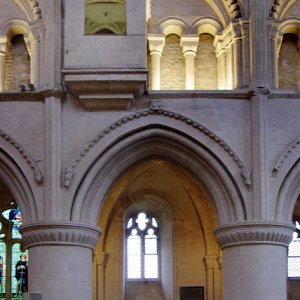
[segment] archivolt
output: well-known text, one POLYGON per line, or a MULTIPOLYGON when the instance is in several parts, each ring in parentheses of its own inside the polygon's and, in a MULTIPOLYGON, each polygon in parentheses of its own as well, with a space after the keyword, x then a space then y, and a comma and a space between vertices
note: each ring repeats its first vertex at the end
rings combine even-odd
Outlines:
MULTIPOLYGON (((158 103, 152 102, 150 109, 144 110, 122 118, 106 128, 102 131, 87 144, 77 156, 73 160, 70 166, 65 169, 64 182, 65 187, 69 187, 78 166, 84 157, 108 134, 120 127, 129 122, 135 121, 141 118, 161 116, 165 119, 166 118, 174 120, 179 123, 186 124, 206 136, 222 149, 223 149, 228 156, 232 158, 232 160, 237 167, 240 171, 240 174, 244 181, 245 185, 250 186, 251 184, 249 171, 242 161, 226 142, 219 137, 211 131, 205 127, 193 120, 180 114, 165 110, 160 108, 158 103)), ((148 125, 145 124, 153 124, 156 122, 151 118, 148 122, 144 120, 144 127, 148 125)), ((178 128, 180 126, 179 124, 174 128, 178 128)), ((136 128, 132 130, 137 130, 136 128)), ((157 124, 159 125, 159 121, 157 124)))
POLYGON ((74 197, 71 213, 71 220, 97 224, 99 214, 104 201, 110 191, 120 177, 131 168, 144 162, 153 159, 165 160, 179 168, 183 169, 190 173, 195 178, 203 183, 211 195, 217 209, 217 213, 220 224, 229 223, 239 220, 245 220, 247 214, 243 198, 232 176, 224 165, 207 149, 185 136, 167 129, 157 128, 144 128, 125 137, 109 147, 104 153, 100 155, 87 171, 79 184, 74 197))
POLYGON ((276 211, 276 221, 287 222, 291 222, 292 215, 297 199, 300 194, 300 158, 291 169, 284 179, 280 187, 277 200, 276 211))
POLYGON ((30 186, 25 176, 21 170, 12 158, 4 151, 0 147, 0 177, 3 181, 8 187, 20 207, 22 213, 22 217, 25 223, 35 221, 37 220, 37 211, 34 196, 30 186))

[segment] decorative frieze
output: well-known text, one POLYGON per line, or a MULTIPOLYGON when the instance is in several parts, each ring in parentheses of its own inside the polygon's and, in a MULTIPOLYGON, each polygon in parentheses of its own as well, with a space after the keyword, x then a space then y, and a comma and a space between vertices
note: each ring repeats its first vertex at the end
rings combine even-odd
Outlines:
POLYGON ((292 235, 294 231, 294 226, 292 223, 288 224, 284 223, 269 222, 263 221, 247 221, 238 223, 219 226, 215 232, 216 239, 219 245, 222 249, 226 247, 230 247, 239 245, 260 244, 275 244, 284 246, 288 246, 292 239, 292 235))
POLYGON ((38 222, 33 224, 23 225, 20 229, 22 236, 23 241, 25 246, 29 248, 34 246, 47 245, 69 245, 85 247, 93 249, 96 245, 100 236, 101 232, 99 228, 95 226, 87 224, 74 222, 38 222))

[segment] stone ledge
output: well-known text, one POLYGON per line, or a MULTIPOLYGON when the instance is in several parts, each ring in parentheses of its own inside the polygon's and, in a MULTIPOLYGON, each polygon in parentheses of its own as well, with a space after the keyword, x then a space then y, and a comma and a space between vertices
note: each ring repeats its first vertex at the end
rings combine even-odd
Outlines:
POLYGON ((134 100, 134 98, 137 98, 141 96, 145 93, 147 84, 147 77, 148 71, 145 69, 126 69, 82 70, 74 70, 66 69, 62 71, 65 83, 67 89, 74 97, 78 98, 80 103, 88 109, 114 110, 127 109, 134 100))

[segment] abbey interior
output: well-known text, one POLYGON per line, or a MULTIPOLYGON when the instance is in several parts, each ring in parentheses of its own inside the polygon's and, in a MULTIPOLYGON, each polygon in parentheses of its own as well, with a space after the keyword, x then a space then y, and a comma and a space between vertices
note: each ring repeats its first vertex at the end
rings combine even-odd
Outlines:
POLYGON ((300 300, 300 139, 300 0, 8 0, 0 0, 0 299, 61 300, 300 300))

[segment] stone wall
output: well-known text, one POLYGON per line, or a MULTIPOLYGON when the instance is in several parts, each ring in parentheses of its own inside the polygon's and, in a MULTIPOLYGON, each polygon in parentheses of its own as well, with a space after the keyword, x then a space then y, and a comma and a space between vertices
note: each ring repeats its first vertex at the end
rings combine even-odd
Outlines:
POLYGON ((209 34, 201 34, 199 38, 199 42, 196 56, 195 61, 195 89, 202 90, 216 90, 218 85, 218 64, 213 43, 213 36, 209 34))
POLYGON ((184 59, 181 47, 180 46, 180 37, 174 34, 166 36, 165 44, 161 59, 161 90, 181 90, 185 89, 185 80, 184 69, 185 71, 184 63, 184 59))
POLYGON ((20 89, 19 85, 23 85, 30 82, 30 60, 26 45, 24 39, 22 35, 17 35, 12 38, 11 42, 8 46, 6 57, 6 63, 5 86, 5 90, 10 91, 14 90, 15 91, 19 91, 20 89))

